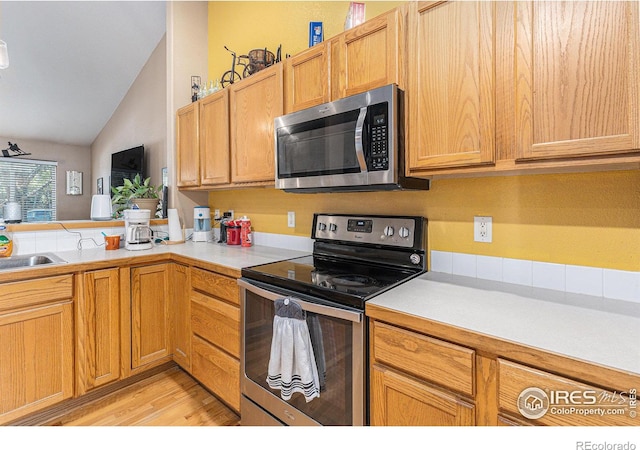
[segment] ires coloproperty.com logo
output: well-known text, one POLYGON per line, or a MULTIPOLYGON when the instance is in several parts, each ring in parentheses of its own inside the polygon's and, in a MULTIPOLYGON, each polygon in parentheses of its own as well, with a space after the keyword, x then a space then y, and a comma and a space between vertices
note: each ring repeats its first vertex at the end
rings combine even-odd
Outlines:
POLYGON ((626 392, 612 392, 592 390, 553 390, 530 387, 523 390, 518 397, 517 404, 518 409, 525 418, 533 420, 541 418, 547 414, 562 415, 601 416, 620 415, 627 415, 633 419, 637 417, 637 391, 634 387, 626 392))

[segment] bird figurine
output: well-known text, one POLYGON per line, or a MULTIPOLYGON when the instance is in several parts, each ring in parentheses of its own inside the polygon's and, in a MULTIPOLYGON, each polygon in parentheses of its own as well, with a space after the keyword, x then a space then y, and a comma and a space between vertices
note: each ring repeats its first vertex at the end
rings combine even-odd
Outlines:
POLYGON ((17 144, 13 144, 10 142, 8 142, 9 148, 5 149, 2 150, 2 154, 4 157, 23 156, 30 155, 30 153, 27 153, 23 151, 19 148, 17 144), (13 154, 11 153, 9 152, 13 152, 13 154))

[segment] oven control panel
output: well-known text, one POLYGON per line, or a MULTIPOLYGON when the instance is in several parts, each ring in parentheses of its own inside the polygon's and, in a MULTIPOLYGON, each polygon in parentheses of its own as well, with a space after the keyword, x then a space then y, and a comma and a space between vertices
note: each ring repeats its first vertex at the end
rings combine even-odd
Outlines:
POLYGON ((328 241, 335 241, 370 244, 407 248, 424 248, 424 232, 426 221, 423 217, 399 216, 363 216, 332 214, 314 214, 314 227, 311 238, 328 241))

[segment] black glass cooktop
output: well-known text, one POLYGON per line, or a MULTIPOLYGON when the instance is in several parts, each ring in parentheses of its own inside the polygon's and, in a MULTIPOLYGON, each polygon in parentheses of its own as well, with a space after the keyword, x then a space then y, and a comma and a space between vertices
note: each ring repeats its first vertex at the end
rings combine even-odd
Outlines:
POLYGON ((242 276, 246 278, 300 293, 315 296, 331 301, 362 309, 365 301, 417 275, 423 271, 410 270, 367 263, 342 260, 309 255, 301 257, 242 269, 242 276))

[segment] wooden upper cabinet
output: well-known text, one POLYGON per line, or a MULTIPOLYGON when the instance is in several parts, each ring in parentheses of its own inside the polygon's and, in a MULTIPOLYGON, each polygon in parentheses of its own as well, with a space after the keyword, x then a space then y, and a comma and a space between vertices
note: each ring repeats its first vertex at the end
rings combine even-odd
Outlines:
POLYGON ((381 15, 347 31, 328 41, 330 47, 331 69, 331 100, 345 97, 390 84, 395 83, 404 88, 404 67, 403 63, 404 51, 404 8, 397 8, 387 13, 381 15))
POLYGON ((290 113, 330 101, 329 92, 329 77, 328 72, 329 62, 327 42, 323 42, 285 60, 284 76, 285 113, 290 113))
POLYGON ((229 86, 230 104, 231 179, 231 183, 250 183, 264 185, 275 183, 274 128, 274 119, 283 114, 283 64, 277 64, 254 74, 248 78, 229 86))
POLYGON ((200 101, 199 112, 199 146, 200 168, 200 186, 212 186, 229 183, 230 179, 229 146, 229 97, 228 90, 224 89, 216 93, 209 95, 200 101))
POLYGON ((176 154, 177 172, 177 187, 194 187, 200 185, 199 135, 199 102, 194 102, 178 110, 176 116, 176 140, 177 150, 176 154))
POLYGON ((640 51, 639 7, 636 1, 535 2, 515 2, 515 57, 516 145, 516 159, 543 159, 623 153, 640 150, 640 113, 639 109, 640 51))
POLYGON ((409 5, 408 22, 407 87, 405 96, 408 105, 407 136, 408 171, 416 173, 427 169, 461 167, 493 163, 495 159, 495 69, 495 37, 494 32, 495 2, 475 1, 447 2, 416 2, 409 5))

